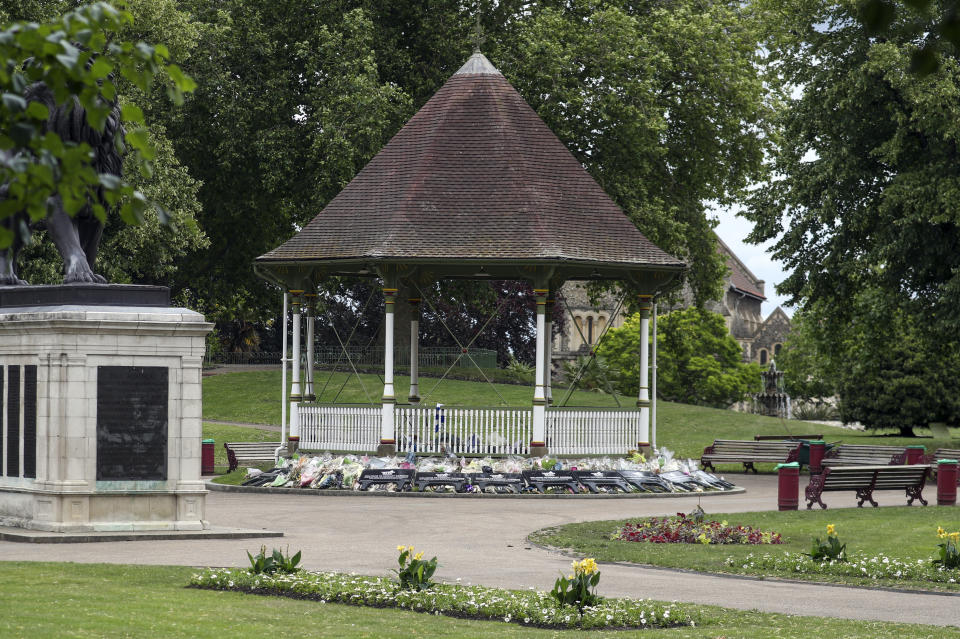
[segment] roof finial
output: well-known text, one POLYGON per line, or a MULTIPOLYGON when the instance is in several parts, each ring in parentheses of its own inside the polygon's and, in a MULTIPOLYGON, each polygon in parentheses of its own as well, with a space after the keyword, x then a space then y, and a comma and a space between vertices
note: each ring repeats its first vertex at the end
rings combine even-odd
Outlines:
POLYGON ((479 3, 475 15, 474 40, 474 53, 481 53, 481 45, 483 44, 484 40, 480 18, 481 10, 479 3))

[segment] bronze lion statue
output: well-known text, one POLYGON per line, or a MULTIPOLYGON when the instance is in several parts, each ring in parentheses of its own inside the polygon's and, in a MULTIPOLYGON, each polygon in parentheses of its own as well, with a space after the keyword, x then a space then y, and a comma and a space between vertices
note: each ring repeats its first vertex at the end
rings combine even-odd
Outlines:
MULTIPOLYGON (((88 125, 85 111, 75 99, 72 104, 58 105, 51 90, 43 82, 29 86, 24 96, 30 101, 42 102, 50 113, 43 132, 55 132, 62 140, 89 144, 93 153, 93 168, 98 174, 107 173, 122 176, 122 159, 118 143, 124 136, 119 107, 115 103, 102 132, 88 125)), ((45 229, 62 257, 64 264, 63 283, 107 283, 106 279, 93 270, 104 225, 97 219, 89 205, 72 217, 65 212, 60 195, 54 195, 48 202, 49 216, 36 225, 45 229)), ((16 257, 24 244, 19 229, 29 221, 25 213, 5 218, 0 223, 14 233, 13 246, 0 251, 0 285, 23 285, 27 283, 16 275, 16 257)), ((96 197, 107 208, 101 189, 97 190, 96 197)), ((6 195, 7 185, 0 186, 0 200, 6 195)))

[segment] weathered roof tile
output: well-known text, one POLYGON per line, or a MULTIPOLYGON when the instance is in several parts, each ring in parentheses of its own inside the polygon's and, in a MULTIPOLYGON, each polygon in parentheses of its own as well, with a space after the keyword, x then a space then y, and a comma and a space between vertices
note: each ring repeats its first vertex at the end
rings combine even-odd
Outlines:
POLYGON ((331 260, 357 258, 438 259, 489 258, 525 260, 577 260, 682 268, 683 264, 647 240, 502 75, 480 54, 474 54, 324 209, 293 238, 259 258, 257 262, 331 260))

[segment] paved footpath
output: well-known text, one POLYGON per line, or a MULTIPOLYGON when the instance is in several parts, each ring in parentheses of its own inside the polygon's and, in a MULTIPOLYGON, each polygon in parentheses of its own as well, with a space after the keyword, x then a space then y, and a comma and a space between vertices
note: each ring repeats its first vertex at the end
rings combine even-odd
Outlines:
MULTIPOLYGON (((437 578, 504 587, 550 587, 560 572, 569 570, 570 559, 526 543, 526 534, 543 527, 572 522, 689 512, 698 501, 690 498, 596 500, 579 499, 435 499, 246 494, 211 492, 207 500, 208 518, 214 526, 282 530, 283 539, 109 542, 84 544, 29 544, 0 541, 0 560, 61 561, 208 566, 244 566, 247 562, 245 550, 256 550, 261 543, 303 551, 305 568, 387 575, 395 563, 397 544, 411 544, 442 561, 437 578)), ((604 564, 600 594, 683 601, 790 614, 960 626, 960 596, 910 593, 704 575, 633 566, 604 564)), ((708 513, 766 510, 776 506, 776 477, 735 475, 732 480, 748 490, 742 495, 704 496, 700 503, 708 513)), ((877 493, 880 504, 901 504, 903 494, 877 493)), ((832 499, 838 505, 856 505, 851 495, 838 494, 832 499)))

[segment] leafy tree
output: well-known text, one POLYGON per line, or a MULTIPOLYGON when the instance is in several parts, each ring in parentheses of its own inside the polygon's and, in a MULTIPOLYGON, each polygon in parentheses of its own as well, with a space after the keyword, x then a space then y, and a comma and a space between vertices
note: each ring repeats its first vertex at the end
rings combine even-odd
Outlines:
POLYGON ((802 399, 821 398, 835 394, 839 400, 840 417, 845 421, 862 423, 868 429, 898 429, 902 435, 913 435, 913 428, 926 426, 933 421, 956 422, 960 419, 960 379, 955 375, 960 366, 960 350, 956 338, 933 344, 923 325, 902 313, 888 314, 877 301, 882 294, 865 289, 852 300, 854 321, 836 330, 827 330, 825 323, 813 321, 817 308, 804 309, 795 316, 794 329, 778 361, 784 370, 789 395, 802 399))
POLYGON ((774 240, 773 253, 791 273, 777 290, 808 306, 813 320, 824 325, 824 331, 840 331, 856 319, 856 310, 863 306, 851 303, 859 291, 872 290, 881 315, 904 313, 937 334, 937 341, 955 335, 960 323, 960 211, 955 204, 960 187, 960 164, 956 141, 960 135, 960 63, 955 54, 943 58, 940 72, 923 77, 908 72, 912 53, 920 46, 906 20, 893 22, 884 38, 870 39, 856 18, 854 3, 795 1, 776 4, 777 11, 770 11, 776 74, 784 86, 801 87, 778 116, 777 152, 771 155, 771 179, 756 191, 745 214, 756 225, 749 238, 758 242, 774 240))
MULTIPOLYGON (((741 347, 729 333, 721 315, 696 308, 690 308, 671 312, 658 318, 658 396, 666 400, 707 406, 724 407, 743 399, 747 393, 759 391, 761 386, 760 367, 756 363, 743 363, 741 347)), ((618 390, 624 394, 637 395, 639 387, 640 314, 628 316, 620 328, 611 330, 598 351, 616 373, 618 390)))
POLYGON ((859 5, 859 16, 869 35, 883 37, 898 22, 906 21, 912 23, 915 37, 922 45, 911 53, 911 70, 921 75, 926 75, 937 71, 940 66, 940 53, 945 49, 960 48, 960 15, 956 1, 941 2, 932 0, 906 0, 902 3, 891 0, 866 0, 859 5))
MULTIPOLYGON (((136 43, 114 36, 133 20, 130 13, 99 2, 67 12, 59 18, 43 22, 17 22, 7 25, 0 34, 0 90, 4 95, 0 108, 0 181, 6 185, 5 199, 0 205, 0 219, 24 211, 34 222, 47 216, 47 199, 59 194, 68 213, 77 213, 99 188, 108 203, 119 205, 122 218, 129 223, 135 223, 147 208, 148 199, 127 181, 111 175, 98 175, 92 167, 91 149, 85 144, 65 143, 54 134, 42 130, 49 112, 41 103, 28 103, 24 96, 28 87, 37 81, 48 84, 60 104, 73 99, 85 109, 88 125, 101 132, 118 93, 116 79, 120 77, 147 92, 155 76, 165 78, 166 92, 176 102, 193 86, 176 65, 169 63, 169 50, 163 45, 152 46, 143 42, 136 43)), ((122 118, 127 126, 125 142, 133 151, 133 162, 142 173, 149 174, 155 151, 148 141, 142 110, 130 102, 122 104, 122 118)), ((0 226, 0 247, 9 246, 13 239, 11 230, 0 226)), ((103 220, 106 209, 96 202, 92 211, 103 220)), ((40 13, 42 5, 32 2, 23 8, 40 13)), ((4 7, 5 18, 15 17, 15 12, 4 7)))
POLYGON ((829 352, 823 350, 824 343, 823 336, 818 334, 815 320, 810 318, 805 311, 797 311, 791 319, 791 329, 780 353, 776 358, 776 366, 784 375, 785 390, 792 399, 807 402, 819 403, 836 394, 836 373, 830 366, 832 359, 829 352))
MULTIPOLYGON (((956 339, 932 345, 920 325, 901 315, 882 321, 871 321, 871 312, 860 313, 863 320, 853 324, 844 332, 842 345, 839 351, 844 357, 843 363, 835 366, 841 418, 845 421, 859 421, 868 429, 898 429, 902 435, 912 436, 914 427, 923 427, 932 422, 960 422, 960 381, 955 373, 960 367, 960 349, 956 339)), ((870 303, 869 296, 862 296, 860 303, 870 303)))
POLYGON ((536 3, 493 52, 507 77, 607 192, 654 244, 691 262, 689 282, 699 304, 718 297, 726 266, 718 253, 706 202, 730 204, 759 173, 764 145, 762 132, 767 111, 759 66, 757 17, 745 3, 683 0, 676 2, 604 2, 576 0, 562 3, 536 3))
POLYGON ((202 185, 198 195, 204 207, 197 220, 210 239, 209 249, 190 254, 179 266, 176 288, 216 311, 222 322, 242 321, 233 300, 243 300, 243 316, 261 325, 278 312, 278 292, 253 274, 253 259, 283 242, 320 211, 386 141, 409 113, 409 100, 399 88, 378 78, 374 52, 375 30, 363 12, 334 3, 287 0, 266 3, 242 0, 212 3, 201 0, 184 0, 180 6, 189 11, 200 30, 199 48, 185 65, 200 87, 167 125, 178 156, 202 185))
MULTIPOLYGON (((211 250, 191 255, 182 268, 178 288, 224 307, 239 293, 265 318, 276 312, 277 294, 252 276, 251 260, 282 242, 313 217, 465 60, 472 48, 475 7, 455 0, 426 3, 385 0, 337 0, 321 3, 292 0, 268 3, 234 0, 213 4, 199 0, 183 0, 202 33, 199 51, 185 65, 202 87, 168 127, 180 157, 202 184, 200 225, 211 237, 211 250)), ((585 2, 481 1, 485 51, 582 162, 656 243, 693 261, 695 288, 705 299, 714 294, 723 274, 703 205, 704 200, 731 200, 758 171, 762 150, 763 88, 757 73, 756 17, 734 2, 711 2, 706 12, 693 0, 673 4, 614 2, 603 10, 585 2)))

